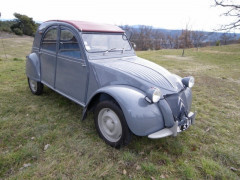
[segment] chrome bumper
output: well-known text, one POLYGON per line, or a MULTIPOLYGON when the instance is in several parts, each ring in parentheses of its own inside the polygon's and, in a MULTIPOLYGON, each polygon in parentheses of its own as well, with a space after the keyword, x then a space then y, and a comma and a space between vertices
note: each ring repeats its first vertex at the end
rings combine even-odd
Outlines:
POLYGON ((176 121, 176 123, 175 121, 173 127, 169 128, 165 128, 149 135, 148 134, 148 138, 155 139, 163 138, 169 136, 177 136, 177 134, 183 131, 184 131, 190 127, 190 125, 194 124, 195 123, 195 119, 196 113, 190 112, 182 124, 182 120, 181 122, 176 121))

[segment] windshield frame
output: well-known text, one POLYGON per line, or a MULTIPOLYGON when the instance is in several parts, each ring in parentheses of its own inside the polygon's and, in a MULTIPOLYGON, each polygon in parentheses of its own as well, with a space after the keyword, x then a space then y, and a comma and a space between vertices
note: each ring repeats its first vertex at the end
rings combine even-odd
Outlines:
MULTIPOLYGON (((96 51, 92 52, 87 50, 85 44, 84 45, 84 40, 82 35, 85 34, 99 34, 114 35, 122 35, 123 37, 123 34, 126 38, 126 41, 128 41, 130 47, 131 48, 127 50, 123 49, 123 51, 132 51, 133 49, 132 45, 129 40, 126 34, 124 33, 120 33, 104 32, 81 32, 81 36, 84 48, 88 53, 106 53, 104 52, 108 51, 108 49, 101 51, 96 51)), ((122 51, 121 49, 118 49, 109 51, 110 52, 115 52, 122 51)))

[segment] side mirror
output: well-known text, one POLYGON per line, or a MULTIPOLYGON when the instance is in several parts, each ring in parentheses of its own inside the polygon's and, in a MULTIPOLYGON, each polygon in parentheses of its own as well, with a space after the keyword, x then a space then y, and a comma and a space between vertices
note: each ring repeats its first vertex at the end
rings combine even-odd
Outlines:
POLYGON ((132 47, 135 49, 137 47, 135 43, 133 42, 131 42, 132 47))

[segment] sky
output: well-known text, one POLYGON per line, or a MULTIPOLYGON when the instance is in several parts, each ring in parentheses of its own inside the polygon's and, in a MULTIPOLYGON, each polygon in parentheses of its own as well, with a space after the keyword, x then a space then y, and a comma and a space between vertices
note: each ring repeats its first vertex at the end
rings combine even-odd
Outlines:
POLYGON ((0 11, 2 15, 1 19, 10 19, 14 18, 13 13, 15 12, 26 15, 33 18, 36 21, 44 21, 56 19, 90 21, 101 23, 120 25, 147 25, 159 28, 170 29, 184 29, 188 23, 188 29, 195 30, 213 31, 219 28, 221 24, 226 24, 232 21, 232 19, 220 15, 224 12, 224 8, 213 7, 214 3, 214 0, 121 0, 117 1, 113 0, 42 0, 38 1, 30 0, 1 0, 0 5, 0 11))

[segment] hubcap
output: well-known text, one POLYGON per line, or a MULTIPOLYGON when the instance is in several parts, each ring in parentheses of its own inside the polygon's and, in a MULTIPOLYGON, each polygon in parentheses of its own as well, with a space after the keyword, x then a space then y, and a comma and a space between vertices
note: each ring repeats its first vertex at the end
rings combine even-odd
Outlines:
POLYGON ((36 92, 37 90, 37 82, 33 80, 30 79, 29 82, 30 86, 32 90, 32 91, 36 92))
POLYGON ((108 140, 112 142, 116 142, 121 138, 122 134, 122 128, 120 120, 116 113, 112 110, 108 108, 105 108, 101 109, 98 115, 98 122, 99 128, 104 137, 108 140))

